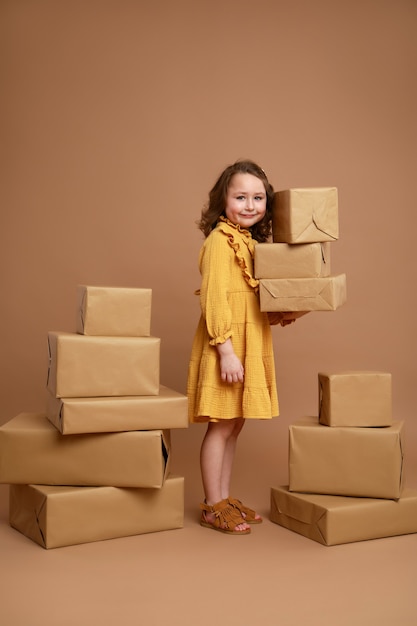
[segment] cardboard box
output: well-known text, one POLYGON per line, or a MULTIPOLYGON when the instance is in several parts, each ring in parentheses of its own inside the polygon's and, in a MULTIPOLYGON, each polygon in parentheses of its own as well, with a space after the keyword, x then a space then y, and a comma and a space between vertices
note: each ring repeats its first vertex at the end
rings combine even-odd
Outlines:
POLYGON ((161 489, 128 489, 113 487, 80 487, 21 485, 10 485, 9 519, 11 526, 46 549, 147 533, 182 528, 184 515, 184 478, 170 475, 161 489))
POLYGON ((398 501, 383 499, 358 498, 324 495, 292 493, 285 487, 271 488, 271 506, 270 519, 277 524, 327 546, 413 533, 417 532, 417 490, 406 488, 398 501))
POLYGON ((324 425, 331 426, 377 427, 391 426, 392 422, 392 389, 391 374, 377 371, 349 371, 337 373, 318 373, 319 395, 319 422, 324 425))
POLYGON ((403 422, 394 422, 392 426, 381 428, 366 428, 344 427, 332 428, 319 424, 317 418, 312 417, 299 421, 289 426, 289 491, 309 493, 363 497, 396 499, 400 497, 403 485, 403 457, 402 434, 403 422))
POLYGON ((296 245, 283 243, 259 243, 255 246, 254 257, 254 269, 256 278, 310 278, 325 277, 330 275, 330 242, 301 244, 296 245))
POLYGON ((79 285, 77 289, 77 305, 76 328, 77 332, 85 335, 102 336, 121 336, 144 337, 150 335, 152 290, 139 288, 105 287, 79 285))
POLYGON ((49 421, 45 415, 37 413, 21 413, 0 427, 0 483, 21 484, 76 485, 161 488, 169 469, 171 459, 169 430, 136 431, 116 433, 73 435, 62 435, 49 421))
POLYGON ((47 385, 48 390, 57 397, 89 397, 139 395, 158 395, 160 382, 160 339, 153 337, 107 337, 83 336, 75 333, 57 332, 48 332, 49 366, 47 385))
POLYGON ((336 187, 326 188, 300 188, 275 192, 272 219, 272 231, 273 241, 293 244, 313 242, 334 241, 338 239, 339 235, 338 210, 338 195, 336 187))
POLYGON ((259 280, 260 309, 265 312, 284 311, 331 311, 335 310, 344 304, 347 298, 346 281, 346 274, 319 278, 262 279, 259 280))
POLYGON ((138 396, 79 398, 56 398, 48 393, 47 410, 47 417, 63 435, 100 432, 119 432, 124 431, 181 428, 188 428, 188 402, 187 397, 162 385, 158 396, 138 396))

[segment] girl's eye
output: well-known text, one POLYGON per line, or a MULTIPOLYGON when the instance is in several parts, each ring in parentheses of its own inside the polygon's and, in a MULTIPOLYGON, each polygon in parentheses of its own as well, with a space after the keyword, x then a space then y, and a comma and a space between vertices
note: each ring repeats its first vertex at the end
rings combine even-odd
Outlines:
MULTIPOLYGON (((264 198, 264 196, 258 195, 256 196, 254 196, 254 200, 257 201, 262 201, 264 198)), ((235 197, 237 198, 236 199, 240 201, 246 199, 246 196, 244 195, 239 195, 235 197)))

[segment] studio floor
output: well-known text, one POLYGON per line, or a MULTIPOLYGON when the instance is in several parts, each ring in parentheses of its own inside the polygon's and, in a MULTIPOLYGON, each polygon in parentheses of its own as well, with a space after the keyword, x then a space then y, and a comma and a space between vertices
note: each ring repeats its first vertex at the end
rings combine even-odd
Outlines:
POLYGON ((8 525, 8 486, 0 485, 1 626, 80 626, 98 624, 105 626, 159 626, 167 624, 208 626, 262 624, 266 626, 395 626, 414 626, 417 622, 415 583, 417 576, 417 534, 326 547, 274 524, 268 519, 269 503, 266 491, 251 501, 266 518, 249 536, 232 537, 199 527, 197 506, 197 483, 191 479, 186 490, 185 523, 182 529, 48 550, 42 548, 8 525))

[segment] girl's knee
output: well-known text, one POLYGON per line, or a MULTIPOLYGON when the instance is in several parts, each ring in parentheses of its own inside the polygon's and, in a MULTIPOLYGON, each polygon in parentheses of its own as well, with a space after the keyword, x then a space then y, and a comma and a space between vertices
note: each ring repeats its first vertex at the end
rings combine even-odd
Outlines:
POLYGON ((230 425, 230 436, 238 436, 244 426, 245 420, 244 418, 240 417, 241 418, 236 418, 232 420, 230 420, 231 424, 230 425))
POLYGON ((241 431, 245 423, 245 419, 243 418, 236 418, 234 427, 233 431, 233 435, 238 436, 241 431))
POLYGON ((244 418, 236 418, 228 420, 221 420, 217 422, 209 422, 207 430, 207 435, 220 436, 225 439, 229 439, 230 437, 237 436, 240 432, 244 424, 244 418))

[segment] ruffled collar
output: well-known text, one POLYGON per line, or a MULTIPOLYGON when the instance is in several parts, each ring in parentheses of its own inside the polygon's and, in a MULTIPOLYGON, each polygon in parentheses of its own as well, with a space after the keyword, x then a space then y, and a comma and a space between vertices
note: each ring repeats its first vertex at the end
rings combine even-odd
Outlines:
POLYGON ((233 249, 243 276, 248 285, 258 292, 259 285, 259 281, 253 277, 240 248, 241 243, 245 245, 248 249, 252 258, 253 258, 254 254, 255 241, 253 239, 249 230, 241 227, 241 226, 233 223, 228 219, 222 216, 221 215, 217 224, 217 228, 226 235, 230 246, 233 249), (238 233, 242 236, 236 238, 236 233, 238 233), (232 230, 226 227, 230 226, 232 230))
POLYGON ((251 233, 249 229, 243 228, 238 224, 236 224, 232 222, 226 217, 222 215, 219 217, 219 221, 220 221, 226 224, 235 229, 240 233, 249 237, 252 237, 251 233))

